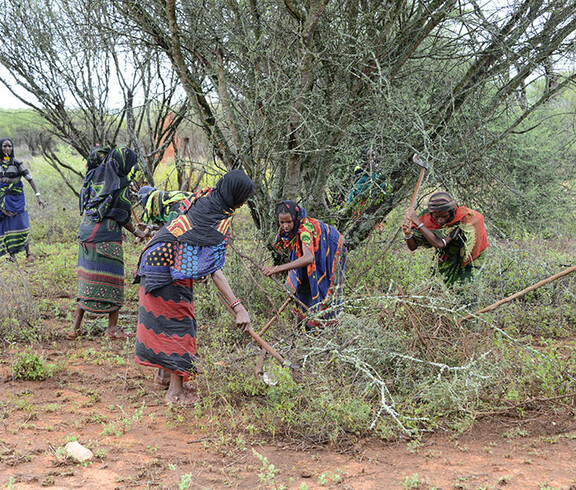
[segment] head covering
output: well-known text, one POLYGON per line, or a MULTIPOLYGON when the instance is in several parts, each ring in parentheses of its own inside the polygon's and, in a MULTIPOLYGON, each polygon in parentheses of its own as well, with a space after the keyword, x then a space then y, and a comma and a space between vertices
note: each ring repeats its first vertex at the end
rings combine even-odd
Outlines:
POLYGON ((142 187, 141 187, 138 192, 138 201, 141 206, 145 207, 149 197, 150 197, 151 193, 156 190, 155 188, 151 186, 146 185, 142 187))
POLYGON ((217 183, 214 190, 221 196, 224 202, 230 210, 237 206, 242 204, 248 200, 254 193, 256 189, 256 185, 242 170, 236 169, 225 174, 217 183))
POLYGON ((455 212, 458 206, 456 201, 449 193, 445 192, 437 192, 430 197, 428 204, 428 212, 441 212, 450 211, 455 212))
POLYGON ((300 226, 302 219, 306 217, 306 210, 292 200, 284 200, 284 201, 277 202, 275 212, 278 219, 280 214, 290 214, 292 218, 294 225, 290 232, 285 232, 280 228, 276 242, 282 241, 287 242, 291 242, 296 235, 300 226))
POLYGON ((101 165, 106 159, 111 150, 110 148, 106 147, 105 148, 99 147, 94 147, 90 152, 87 158, 86 165, 87 172, 95 169, 101 165))
MULTIPOLYGON (((9 160, 13 160, 14 158, 14 146, 13 141, 9 138, 3 138, 1 139, 0 140, 0 150, 1 148, 5 142, 10 141, 8 142, 12 143, 12 150, 10 154, 9 156, 8 154, 9 160)), ((2 150, 2 157, 3 159, 6 155, 5 156, 2 150)))
MULTIPOLYGON (((128 190, 130 182, 128 178, 129 173, 137 166, 137 155, 133 150, 126 147, 119 147, 110 151, 103 162, 87 172, 80 195, 80 212, 85 214, 93 221, 100 222, 105 218, 113 219, 122 224, 127 222, 130 218, 131 207, 128 190)), ((95 157, 91 161, 90 165, 94 164, 99 159, 95 157)))
POLYGON ((148 247, 159 242, 172 242, 176 241, 201 246, 214 246, 223 242, 227 236, 229 223, 235 208, 248 200, 254 193, 257 185, 241 170, 232 170, 224 175, 212 189, 205 189, 201 191, 198 198, 192 202, 187 212, 173 219, 163 228, 157 234, 149 243, 148 247))
POLYGON ((159 225, 164 225, 177 215, 185 213, 189 209, 192 202, 196 199, 205 195, 202 190, 195 193, 180 191, 163 191, 152 188, 152 191, 148 192, 144 191, 142 196, 139 192, 140 203, 144 209, 142 220, 147 223, 151 223, 159 225))

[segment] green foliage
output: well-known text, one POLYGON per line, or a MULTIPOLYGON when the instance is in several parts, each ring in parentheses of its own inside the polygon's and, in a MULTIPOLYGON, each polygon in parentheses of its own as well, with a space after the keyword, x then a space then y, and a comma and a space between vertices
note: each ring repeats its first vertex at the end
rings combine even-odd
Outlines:
POLYGON ((10 137, 17 145, 21 143, 19 140, 18 135, 31 128, 39 128, 44 123, 36 113, 28 109, 12 109, 8 110, 4 109, 0 109, 0 134, 4 137, 10 137))
MULTIPOLYGON (((259 350, 247 335, 235 328, 231 315, 217 300, 212 282, 194 286, 195 313, 198 324, 199 366, 201 373, 197 380, 200 402, 192 410, 173 412, 169 423, 179 427, 201 423, 217 435, 211 443, 223 452, 245 450, 249 441, 280 438, 317 443, 351 444, 359 437, 371 436, 389 439, 441 428, 461 432, 474 423, 478 413, 500 408, 508 402, 521 407, 515 412, 521 417, 527 400, 565 395, 573 391, 576 371, 573 326, 576 319, 575 278, 568 276, 462 326, 454 322, 463 315, 516 292, 572 264, 574 254, 573 225, 558 228, 559 239, 546 238, 526 230, 513 241, 497 241, 491 233, 487 264, 476 282, 449 290, 434 273, 435 258, 430 250, 408 251, 402 239, 393 241, 403 210, 399 209, 363 245, 348 255, 344 302, 339 324, 312 335, 297 329, 289 307, 263 337, 285 357, 302 368, 294 373, 267 356, 263 370, 277 381, 269 386, 252 374, 259 350)), ((47 180, 40 180, 52 202, 42 213, 57 223, 42 229, 40 210, 32 208, 32 248, 38 259, 33 266, 8 263, 0 271, 1 299, 6 306, 0 313, 0 335, 22 347, 22 358, 35 360, 29 369, 38 380, 54 371, 27 346, 33 340, 45 341, 61 335, 62 325, 68 327, 75 304, 78 213, 75 208, 58 206, 76 202, 71 193, 47 180)), ((235 216, 232 228, 233 246, 228 249, 224 271, 234 291, 249 310, 255 331, 259 331, 286 297, 285 291, 258 271, 272 259, 261 237, 255 232, 246 207, 235 216)), ((104 343, 100 348, 84 350, 83 362, 112 367, 125 366, 133 345, 128 342, 121 353, 104 343)), ((120 437, 140 418, 139 411, 134 416, 123 414, 115 420, 94 419, 105 433, 120 437)), ((137 306, 137 286, 127 279, 121 321, 132 327, 137 306)), ((141 248, 127 240, 124 247, 127 278, 135 266, 141 248)), ((106 317, 86 318, 84 325, 89 336, 99 337, 106 325, 106 317)), ((35 163, 34 173, 42 177, 47 169, 35 163)), ((132 396, 145 397, 147 381, 132 396)), ((99 395, 87 393, 87 405, 95 403, 99 395)))
POLYGON ((41 381, 48 377, 52 376, 55 368, 55 364, 47 364, 45 358, 29 348, 16 354, 12 366, 12 376, 16 379, 35 381, 41 381))
POLYGON ((252 449, 252 453, 259 459, 262 464, 262 466, 258 475, 260 482, 268 486, 275 486, 275 479, 278 473, 278 471, 274 464, 269 463, 268 459, 259 453, 254 449, 252 449))
POLYGON ((406 477, 402 483, 402 487, 407 490, 412 489, 416 489, 420 487, 420 483, 419 477, 417 473, 416 473, 411 476, 406 477))

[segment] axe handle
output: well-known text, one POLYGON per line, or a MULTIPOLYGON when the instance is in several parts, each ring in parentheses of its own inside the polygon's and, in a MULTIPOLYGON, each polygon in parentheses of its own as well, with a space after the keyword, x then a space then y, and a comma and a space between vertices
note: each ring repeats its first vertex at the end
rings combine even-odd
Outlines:
POLYGON ((264 335, 264 334, 268 329, 285 309, 291 301, 292 299, 289 295, 288 297, 283 304, 279 309, 258 334, 260 336, 264 335))
MULTIPOLYGON (((283 365, 288 365, 289 367, 293 367, 292 363, 284 358, 277 352, 255 332, 250 328, 246 331, 258 345, 283 365)), ((230 308, 227 302, 224 297, 220 292, 221 291, 216 291, 217 296, 223 304, 234 317, 236 317, 236 314, 232 308, 230 308)))
POLYGON ((134 219, 136 223, 136 225, 140 225, 141 223, 136 214, 133 208, 131 208, 131 212, 132 216, 134 219))
POLYGON ((416 186, 410 203, 410 207, 413 207, 416 201, 418 194, 426 169, 423 166, 420 171, 419 177, 416 186))
POLYGON ((266 342, 255 332, 251 328, 247 330, 249 334, 256 343, 263 349, 267 352, 279 362, 283 365, 288 365, 292 367, 290 362, 285 360, 280 354, 276 351, 266 342))

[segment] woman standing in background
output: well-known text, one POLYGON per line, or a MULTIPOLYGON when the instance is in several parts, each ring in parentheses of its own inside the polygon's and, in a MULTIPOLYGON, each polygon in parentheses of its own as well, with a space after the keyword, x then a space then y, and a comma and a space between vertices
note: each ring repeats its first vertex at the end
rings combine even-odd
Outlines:
POLYGON ((130 336, 117 326, 120 309, 124 300, 124 266, 122 242, 122 227, 137 237, 143 239, 146 235, 145 231, 136 230, 131 221, 131 205, 129 197, 129 173, 136 167, 137 157, 134 151, 125 147, 112 149, 96 148, 90 154, 87 160, 87 170, 80 196, 80 211, 84 216, 78 232, 79 242, 77 296, 77 303, 72 328, 67 337, 70 341, 79 335, 81 324, 85 311, 97 314, 108 314, 108 326, 105 335, 112 339, 124 339, 130 336))
POLYGON ((26 261, 31 263, 34 259, 29 250, 29 235, 30 231, 29 218, 26 206, 24 187, 21 181, 22 177, 28 181, 36 195, 38 205, 43 208, 45 204, 42 200, 36 184, 31 175, 22 162, 14 158, 13 141, 7 138, 1 138, 0 143, 2 150, 2 161, 0 175, 0 256, 8 253, 12 261, 15 261, 15 254, 22 251, 26 251, 26 261))

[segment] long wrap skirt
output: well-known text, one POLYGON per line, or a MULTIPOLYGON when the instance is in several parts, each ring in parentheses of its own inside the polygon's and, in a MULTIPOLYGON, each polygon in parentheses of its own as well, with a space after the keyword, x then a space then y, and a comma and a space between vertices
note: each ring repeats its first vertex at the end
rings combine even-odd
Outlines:
POLYGON ((146 293, 145 288, 146 278, 142 276, 139 288, 139 305, 135 361, 141 365, 165 369, 181 376, 186 380, 195 370, 193 362, 196 351, 196 333, 197 327, 194 315, 193 294, 193 283, 192 279, 177 280, 169 284, 146 293))
POLYGON ((106 314, 119 310, 124 301, 124 267, 122 242, 109 242, 91 243, 81 242, 79 246, 77 274, 77 304, 85 311, 100 314, 106 314))

